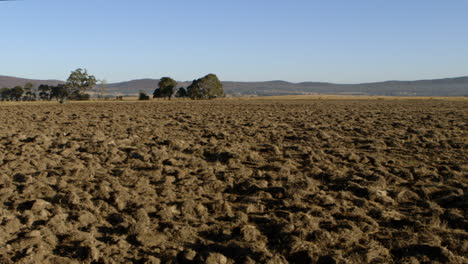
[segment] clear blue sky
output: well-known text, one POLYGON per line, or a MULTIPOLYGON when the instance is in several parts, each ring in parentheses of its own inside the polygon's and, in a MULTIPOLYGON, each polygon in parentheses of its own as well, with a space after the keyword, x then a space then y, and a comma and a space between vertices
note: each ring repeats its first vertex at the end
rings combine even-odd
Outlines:
POLYGON ((43 79, 66 79, 71 70, 81 67, 100 78, 113 82, 142 78, 155 78, 170 76, 178 80, 192 80, 208 73, 214 72, 223 80, 250 81, 283 80, 296 82, 305 81, 328 81, 342 83, 353 83, 399 79, 408 80, 462 76, 468 76, 468 0, 170 0, 24 0, 7 2, 0 1, 0 75, 5 75, 43 79))

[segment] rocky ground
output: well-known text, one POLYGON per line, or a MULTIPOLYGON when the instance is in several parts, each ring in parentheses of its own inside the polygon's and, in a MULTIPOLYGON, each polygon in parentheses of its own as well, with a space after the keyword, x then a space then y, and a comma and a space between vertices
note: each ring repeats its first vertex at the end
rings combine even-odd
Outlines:
POLYGON ((467 263, 468 250, 467 147, 468 101, 323 100, 319 101, 247 101, 227 100, 208 102, 145 102, 0 105, 0 263, 323 263, 467 263))

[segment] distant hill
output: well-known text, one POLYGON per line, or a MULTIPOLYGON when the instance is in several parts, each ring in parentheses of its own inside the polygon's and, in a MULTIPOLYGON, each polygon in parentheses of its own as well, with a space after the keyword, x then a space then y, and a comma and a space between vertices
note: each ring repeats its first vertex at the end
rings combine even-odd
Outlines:
MULTIPOLYGON (((370 83, 354 84, 338 84, 322 82, 310 82, 294 83, 282 81, 250 82, 237 82, 227 81, 223 82, 225 93, 234 96, 259 96, 282 95, 315 94, 335 94, 397 96, 468 96, 468 77, 459 77, 457 78, 450 78, 429 80, 407 81, 390 81, 370 83)), ((117 95, 132 96, 137 95, 140 89, 151 95, 157 87, 159 79, 140 79, 123 82, 107 84, 106 89, 108 95, 117 95)), ((23 85, 28 82, 33 83, 36 87, 40 84, 45 84, 54 85, 64 82, 57 80, 46 80, 44 81, 4 76, 0 76, 0 87, 13 87, 17 85, 23 85)), ((179 86, 187 87, 191 82, 179 82, 179 86)))
POLYGON ((63 81, 55 80, 38 80, 22 78, 6 76, 1 76, 0 74, 0 88, 6 87, 11 88, 15 86, 23 86, 27 83, 29 82, 33 84, 36 88, 41 84, 52 85, 56 85, 62 83, 63 83, 63 81))
MULTIPOLYGON (((321 82, 311 82, 293 83, 282 81, 252 82, 235 82, 227 81, 223 82, 225 93, 236 96, 260 96, 283 95, 312 94, 338 94, 371 95, 404 96, 468 96, 468 77, 460 77, 458 78, 452 78, 428 80, 410 81, 391 81, 370 83, 354 84, 337 84, 321 82)), ((158 85, 159 80, 155 79, 140 79, 126 82, 107 84, 108 92, 116 94, 129 95, 135 95, 141 90, 151 94, 158 85)), ((192 82, 179 82, 179 86, 187 87, 192 82)))

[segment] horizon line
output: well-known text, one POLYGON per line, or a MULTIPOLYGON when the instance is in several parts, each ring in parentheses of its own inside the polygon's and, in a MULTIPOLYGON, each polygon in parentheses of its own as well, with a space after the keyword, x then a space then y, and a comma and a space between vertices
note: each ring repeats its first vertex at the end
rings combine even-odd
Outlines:
MULTIPOLYGON (((284 80, 278 80, 256 81, 241 81, 225 80, 221 80, 221 82, 226 82, 249 83, 257 83, 280 82, 284 82, 292 84, 315 83, 331 84, 342 85, 355 85, 376 83, 393 82, 407 82, 428 81, 450 79, 468 78, 468 74, 464 76, 444 77, 438 78, 416 79, 407 80, 399 79, 393 79, 381 81, 360 82, 352 83, 331 82, 327 81, 305 81, 295 82, 284 80)), ((14 78, 35 81, 55 81, 66 82, 65 80, 53 79, 34 79, 23 77, 4 75, 0 75, 0 77, 14 78)), ((158 80, 161 78, 136 78, 138 79, 133 79, 121 81, 107 82, 108 85, 113 84, 127 82, 142 80, 158 80)), ((183 81, 176 81, 179 82, 193 82, 189 80, 183 81)), ((97 79, 100 80, 106 80, 104 79, 97 79)))

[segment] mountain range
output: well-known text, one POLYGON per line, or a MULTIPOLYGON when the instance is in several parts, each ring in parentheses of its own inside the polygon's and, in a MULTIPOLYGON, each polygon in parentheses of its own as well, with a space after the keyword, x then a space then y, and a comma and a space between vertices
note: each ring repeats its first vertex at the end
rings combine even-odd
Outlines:
MULTIPOLYGON (((451 78, 411 81, 391 81, 367 83, 355 84, 338 84, 323 82, 308 82, 294 83, 283 81, 249 82, 243 82, 223 81, 225 93, 231 96, 261 96, 284 95, 315 94, 334 94, 396 96, 468 96, 468 77, 459 77, 457 78, 451 78)), ((140 90, 150 94, 157 88, 159 79, 139 79, 116 83, 110 83, 105 86, 105 93, 111 95, 135 96, 140 90)), ((0 76, 0 87, 13 87, 18 85, 22 86, 30 81, 36 87, 41 84, 56 85, 64 82, 59 80, 37 80, 5 76, 0 76)), ((187 87, 191 82, 178 82, 179 87, 187 87)))
POLYGON ((33 84, 35 86, 33 87, 37 87, 41 84, 50 85, 56 85, 62 83, 63 83, 63 81, 57 80, 39 80, 23 78, 14 77, 8 76, 4 76, 0 75, 0 88, 6 87, 11 88, 15 86, 23 86, 27 83, 29 82, 33 84))

